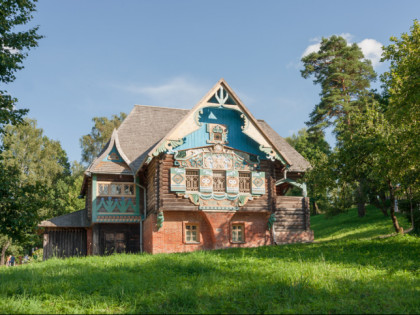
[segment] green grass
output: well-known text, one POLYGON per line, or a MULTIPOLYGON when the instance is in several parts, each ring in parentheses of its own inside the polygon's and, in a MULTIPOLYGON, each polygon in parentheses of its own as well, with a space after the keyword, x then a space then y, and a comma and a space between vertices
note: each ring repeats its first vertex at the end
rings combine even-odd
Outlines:
POLYGON ((391 237, 384 239, 374 237, 392 232, 391 221, 375 209, 369 209, 366 218, 358 219, 355 209, 344 215, 326 219, 322 216, 312 217, 312 225, 319 242, 310 244, 300 244, 243 249, 233 249, 182 254, 138 255, 115 255, 107 257, 72 258, 64 260, 54 259, 41 263, 10 268, 0 268, 0 313, 7 313, 420 313, 420 238, 408 235, 391 237))

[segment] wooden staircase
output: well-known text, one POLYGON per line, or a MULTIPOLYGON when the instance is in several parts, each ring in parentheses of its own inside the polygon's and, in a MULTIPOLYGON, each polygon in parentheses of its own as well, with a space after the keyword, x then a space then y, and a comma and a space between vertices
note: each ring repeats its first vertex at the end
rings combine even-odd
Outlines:
POLYGON ((301 242, 313 241, 313 233, 310 229, 309 216, 309 199, 304 197, 284 196, 277 196, 275 216, 276 220, 274 223, 274 238, 276 242, 280 244, 284 243, 301 242))

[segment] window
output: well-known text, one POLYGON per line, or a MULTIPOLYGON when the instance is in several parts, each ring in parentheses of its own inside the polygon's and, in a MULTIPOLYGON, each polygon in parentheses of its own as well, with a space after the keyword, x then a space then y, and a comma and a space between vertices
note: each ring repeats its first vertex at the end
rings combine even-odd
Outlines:
POLYGON ((118 183, 102 182, 98 182, 98 195, 101 196, 109 196, 124 197, 122 196, 130 197, 134 197, 135 193, 134 184, 132 183, 118 183))
POLYGON ((231 233, 231 241, 234 243, 244 243, 244 224, 232 224, 231 233))
POLYGON ((244 193, 250 193, 251 189, 250 190, 251 174, 248 172, 239 172, 239 192, 244 193))
POLYGON ((213 171, 213 191, 216 192, 225 192, 226 190, 226 184, 225 171, 213 171))
POLYGON ((217 141, 222 141, 222 133, 216 132, 214 134, 214 140, 217 141))
POLYGON ((189 191, 198 191, 199 189, 199 177, 198 170, 186 170, 186 190, 189 191))
POLYGON ((185 223, 184 233, 184 237, 185 243, 200 243, 199 232, 199 225, 195 223, 185 223))

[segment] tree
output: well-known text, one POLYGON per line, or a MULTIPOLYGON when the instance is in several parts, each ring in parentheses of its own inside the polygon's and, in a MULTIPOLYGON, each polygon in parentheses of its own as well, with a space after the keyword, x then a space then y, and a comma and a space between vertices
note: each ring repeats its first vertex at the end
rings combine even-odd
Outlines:
MULTIPOLYGON (((410 193, 406 194, 411 197, 420 195, 420 148, 419 141, 420 127, 419 122, 420 110, 420 24, 416 19, 410 29, 410 34, 403 33, 400 39, 393 37, 390 38, 392 44, 384 48, 382 61, 389 61, 391 62, 389 71, 384 73, 381 78, 388 100, 383 107, 384 114, 390 127, 390 134, 394 144, 390 149, 388 157, 392 157, 393 162, 389 166, 393 176, 388 179, 388 185, 392 198, 398 186, 410 193)), ((391 210, 394 211, 394 205, 391 199, 391 210)))
MULTIPOLYGON (((332 36, 329 38, 323 38, 318 52, 314 52, 302 58, 304 69, 300 72, 304 79, 314 75, 314 84, 321 84, 321 102, 315 106, 314 110, 310 113, 310 119, 307 123, 311 131, 318 132, 332 125, 337 136, 341 133, 348 133, 351 137, 356 130, 352 123, 352 114, 365 105, 363 99, 369 97, 369 93, 370 81, 375 80, 376 76, 370 61, 365 59, 361 50, 356 44, 348 45, 344 38, 337 36, 332 36), (343 125, 343 128, 338 128, 339 123, 343 125)), ((366 196, 363 191, 363 174, 357 173, 353 179, 359 183, 358 194, 358 213, 361 217, 365 215, 365 204, 366 196)))
POLYGON ((118 115, 113 115, 111 119, 104 117, 94 117, 92 120, 94 123, 90 134, 82 136, 80 139, 80 145, 82 149, 82 163, 90 164, 99 154, 111 136, 114 129, 119 127, 127 115, 122 112, 118 115))
POLYGON ((313 129, 323 129, 335 124, 337 118, 343 117, 350 128, 351 124, 351 113, 358 105, 359 98, 366 93, 371 81, 375 79, 376 75, 369 60, 365 60, 361 50, 355 43, 349 46, 344 38, 335 35, 328 38, 322 38, 321 45, 318 52, 314 52, 302 58, 304 68, 301 72, 302 77, 307 78, 314 75, 314 84, 321 84, 321 102, 315 106, 314 110, 310 113, 310 120, 306 124, 313 129))
POLYGON ((328 158, 331 153, 330 145, 325 141, 323 132, 316 133, 312 132, 308 132, 306 128, 299 130, 297 135, 293 134, 291 137, 287 137, 286 140, 291 145, 306 159, 311 163, 312 168, 305 173, 305 180, 308 190, 308 194, 310 197, 312 212, 314 214, 320 213, 318 202, 323 203, 323 208, 326 208, 327 194, 327 188, 331 178, 329 170, 329 163, 328 158))
MULTIPOLYGON (((27 56, 30 49, 36 47, 42 36, 37 34, 38 27, 34 27, 24 31, 14 31, 15 28, 27 24, 32 18, 32 14, 35 10, 35 1, 27 0, 0 0, 0 84, 6 84, 11 83, 16 79, 15 72, 23 68, 22 62, 27 56)), ((17 99, 7 94, 7 91, 0 88, 0 133, 2 133, 5 125, 8 124, 16 125, 22 121, 22 117, 29 111, 25 109, 15 109, 17 99)))
POLYGON ((25 119, 24 124, 17 126, 6 126, 5 133, 2 138, 5 149, 0 155, 3 160, 2 165, 7 168, 15 168, 19 173, 19 180, 22 184, 39 183, 44 186, 45 190, 41 195, 35 196, 41 204, 38 214, 41 219, 45 219, 54 216, 66 213, 66 203, 64 202, 68 189, 68 185, 72 183, 69 179, 71 174, 70 167, 66 153, 62 148, 59 142, 50 139, 44 135, 43 130, 37 127, 35 120, 25 119))
POLYGON ((0 167, 0 179, 1 183, 0 188, 0 238, 2 242, 1 260, 1 264, 4 264, 4 258, 7 250, 12 243, 12 240, 21 242, 26 240, 30 234, 33 234, 34 229, 39 221, 37 209, 41 205, 35 196, 44 193, 43 187, 36 183, 22 183, 20 179, 20 171, 15 167, 0 167))

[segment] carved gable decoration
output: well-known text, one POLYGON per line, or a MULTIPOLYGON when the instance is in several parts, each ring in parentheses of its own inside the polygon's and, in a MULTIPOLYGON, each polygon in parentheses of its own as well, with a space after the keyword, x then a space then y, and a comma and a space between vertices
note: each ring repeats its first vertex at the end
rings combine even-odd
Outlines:
POLYGON ((228 130, 231 144, 230 145, 238 149, 260 155, 262 157, 273 161, 278 160, 285 166, 290 166, 289 162, 275 146, 273 142, 261 127, 257 121, 239 99, 223 79, 218 82, 200 102, 181 120, 173 128, 151 151, 146 163, 156 156, 163 152, 172 153, 176 152, 176 148, 182 146, 179 150, 185 150, 191 148, 201 147, 201 144, 197 145, 202 139, 206 138, 207 143, 216 144, 228 144, 228 130), (226 122, 226 117, 222 114, 220 114, 220 110, 232 111, 237 113, 242 121, 239 131, 236 127, 236 122, 230 121, 226 122), (242 148, 240 142, 243 134, 255 143, 257 152, 242 148), (232 128, 231 124, 235 125, 234 129, 227 129, 232 128), (202 126, 206 123, 206 127, 202 126))
POLYGON ((107 155, 107 156, 102 159, 102 161, 107 162, 120 162, 120 163, 124 162, 124 161, 118 152, 117 147, 116 149, 115 145, 114 145, 110 152, 107 155))
POLYGON ((259 158, 255 155, 231 149, 219 144, 213 146, 187 150, 178 151, 175 157, 175 165, 186 168, 200 168, 213 170, 254 170, 258 168, 259 164, 259 158))
POLYGON ((207 140, 207 143, 212 143, 217 144, 215 143, 223 144, 227 144, 227 133, 228 131, 226 126, 221 124, 214 124, 210 123, 208 124, 207 125, 207 131, 209 134, 209 140, 207 140))

